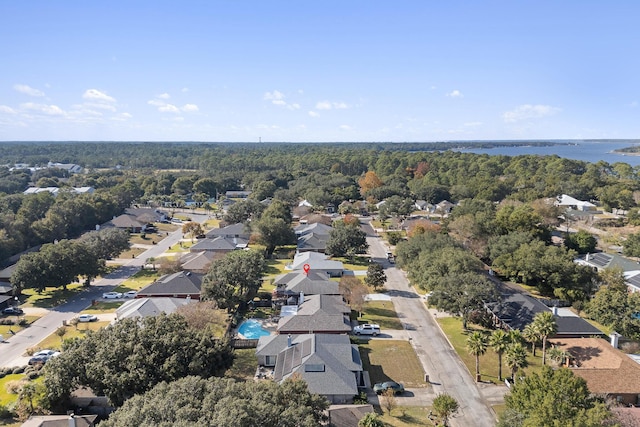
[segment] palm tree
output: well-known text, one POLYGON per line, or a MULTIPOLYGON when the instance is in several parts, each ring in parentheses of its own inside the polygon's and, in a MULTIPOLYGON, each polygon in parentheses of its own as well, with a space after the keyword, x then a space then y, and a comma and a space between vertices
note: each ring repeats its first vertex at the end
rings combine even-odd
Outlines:
POLYGON ((528 362, 526 358, 527 353, 525 348, 523 347, 521 343, 511 343, 505 353, 505 361, 506 365, 510 368, 511 372, 511 376, 512 382, 515 378, 515 375, 518 370, 524 368, 528 366, 528 362))
POLYGON ((565 359, 566 355, 566 353, 562 350, 556 346, 554 345, 553 347, 549 349, 548 354, 549 359, 552 364, 556 367, 558 367, 562 365, 565 359))
POLYGON ((476 381, 480 381, 479 357, 485 353, 487 348, 487 341, 486 337, 483 333, 479 331, 475 331, 468 337, 467 342, 467 349, 469 353, 475 356, 476 377, 476 381))
POLYGON ((495 330, 489 338, 489 344, 498 355, 499 367, 498 371, 499 381, 502 381, 502 357, 504 353, 507 349, 510 342, 510 338, 508 334, 503 330, 495 330))
POLYGON ((523 330, 522 335, 525 340, 532 345, 532 351, 534 358, 535 356, 537 343, 540 341, 540 336, 535 324, 531 323, 527 324, 523 330))
POLYGON ((555 319, 553 313, 549 311, 547 311, 536 314, 534 318, 533 323, 538 331, 542 340, 542 349, 543 353, 542 358, 542 364, 545 365, 546 363, 546 345, 548 337, 555 335, 557 331, 557 324, 555 319))

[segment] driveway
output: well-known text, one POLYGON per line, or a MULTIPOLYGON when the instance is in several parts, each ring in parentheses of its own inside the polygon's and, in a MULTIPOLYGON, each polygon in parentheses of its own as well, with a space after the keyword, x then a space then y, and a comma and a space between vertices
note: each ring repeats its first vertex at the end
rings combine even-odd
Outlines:
MULTIPOLYGON (((178 229, 143 253, 127 262, 112 273, 93 283, 90 288, 72 297, 66 303, 47 311, 44 315, 28 327, 12 336, 4 336, 6 341, 0 344, 0 367, 12 367, 25 365, 28 358, 23 356, 28 348, 36 346, 42 340, 54 332, 59 327, 73 318, 80 312, 90 306, 93 300, 101 299, 102 293, 112 290, 125 280, 140 270, 146 259, 159 256, 182 239, 182 231, 178 229)), ((189 214, 193 221, 203 223, 209 216, 201 214, 189 214)))
MULTIPOLYGON (((425 305, 422 298, 411 288, 404 273, 386 260, 387 247, 381 239, 367 222, 363 227, 367 235, 370 255, 384 266, 387 277, 386 289, 391 297, 398 316, 405 327, 405 333, 413 346, 426 374, 429 375, 430 386, 424 389, 411 389, 406 397, 398 397, 398 404, 411 404, 430 405, 437 394, 446 392, 457 400, 460 406, 459 414, 450 421, 451 426, 468 427, 490 427, 496 425, 496 416, 489 407, 474 380, 449 343, 425 305)), ((493 395, 500 395, 506 387, 496 386, 487 393, 493 395)))

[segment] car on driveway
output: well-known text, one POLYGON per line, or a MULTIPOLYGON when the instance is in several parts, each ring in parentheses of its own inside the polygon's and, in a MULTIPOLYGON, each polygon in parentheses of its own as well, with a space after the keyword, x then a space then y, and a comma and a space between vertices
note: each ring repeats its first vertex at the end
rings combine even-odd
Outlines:
POLYGON ((112 292, 114 291, 110 292, 103 293, 102 297, 105 299, 118 299, 123 297, 123 294, 119 292, 112 292))
POLYGON ((373 388, 374 392, 379 395, 384 393, 388 390, 392 390, 395 395, 404 393, 404 387, 402 384, 392 381, 387 381, 382 383, 376 383, 373 388))
POLYGON ((46 363, 49 359, 50 356, 40 355, 42 356, 35 356, 31 357, 28 361, 28 365, 33 365, 42 364, 46 363))
POLYGON ((376 324, 361 324, 363 325, 358 325, 353 328, 353 333, 357 335, 369 335, 376 336, 381 333, 380 332, 380 326, 376 324))
POLYGON ((45 349, 34 353, 34 354, 31 356, 36 357, 42 356, 49 357, 56 353, 54 350, 46 349, 45 349))
POLYGON ((82 314, 78 316, 78 321, 81 322, 91 322, 99 320, 97 319, 99 318, 95 315, 89 314, 82 314))
POLYGON ((126 292, 123 295, 124 298, 135 298, 137 294, 137 291, 132 291, 134 290, 126 292))
POLYGON ((23 310, 17 307, 7 307, 2 310, 2 313, 8 315, 19 315, 24 313, 23 310))

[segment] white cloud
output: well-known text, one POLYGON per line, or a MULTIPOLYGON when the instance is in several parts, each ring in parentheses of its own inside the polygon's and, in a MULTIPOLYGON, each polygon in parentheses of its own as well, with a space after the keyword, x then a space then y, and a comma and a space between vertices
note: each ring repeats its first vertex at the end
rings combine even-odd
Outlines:
POLYGON ((274 101, 275 100, 281 100, 285 97, 284 94, 276 90, 272 91, 274 92, 266 92, 264 95, 263 99, 266 100, 270 100, 274 101))
POLYGON ((117 101, 112 97, 103 92, 96 89, 89 89, 82 95, 83 99, 100 102, 114 103, 117 101))
POLYGON ((148 101, 148 104, 153 106, 160 107, 164 106, 166 103, 162 101, 155 99, 148 101))
POLYGON ((512 110, 504 113, 502 115, 503 120, 508 123, 511 123, 523 120, 542 118, 552 115, 562 110, 559 108, 546 105, 535 105, 525 104, 519 106, 512 110))
POLYGON ((291 110, 299 110, 301 108, 299 104, 295 103, 291 104, 288 104, 287 107, 288 108, 291 110))
POLYGON ((116 107, 113 105, 105 103, 93 102, 88 102, 90 103, 85 103, 83 104, 85 107, 102 109, 107 110, 114 112, 116 111, 116 107))
POLYGON ((168 93, 164 93, 156 96, 158 97, 156 98, 163 99, 170 99, 171 97, 168 93))
POLYGON ((0 113, 15 114, 15 110, 9 107, 4 105, 0 105, 0 113))
POLYGON ((187 112, 195 112, 199 111, 199 109, 197 105, 193 104, 187 104, 182 107, 182 111, 187 112))
POLYGON ((112 120, 117 121, 125 121, 131 119, 133 116, 129 113, 124 112, 116 115, 111 118, 112 120))
POLYGON ((351 131, 352 129, 352 127, 348 125, 343 125, 339 126, 339 129, 343 131, 351 131))
POLYGON ((22 109, 33 111, 44 114, 48 115, 57 116, 63 116, 67 114, 59 107, 55 105, 40 104, 34 103, 24 103, 20 105, 22 109))
POLYGON ((189 88, 187 87, 185 87, 181 89, 182 94, 183 93, 185 93, 189 92, 189 88))
POLYGON ((314 111, 309 111, 308 114, 310 117, 319 117, 320 115, 320 114, 314 111))
POLYGON ((480 126, 484 123, 477 121, 475 122, 470 122, 464 123, 464 126, 467 127, 475 127, 480 126))
POLYGON ((287 104, 286 101, 285 101, 281 99, 273 99, 272 102, 275 105, 285 106, 287 104))
POLYGON ((29 87, 31 86, 20 84, 16 84, 12 87, 17 91, 24 94, 35 97, 43 97, 45 96, 44 92, 34 88, 29 87))
POLYGON ((321 110, 341 109, 345 109, 349 108, 347 104, 343 102, 332 102, 328 101, 324 100, 326 101, 321 101, 316 104, 316 109, 321 110))
POLYGON ((462 98, 463 96, 463 94, 458 90, 454 90, 451 92, 446 94, 446 96, 454 98, 462 98))
POLYGON ((174 105, 170 104, 165 104, 163 105, 158 107, 158 111, 163 112, 179 113, 180 111, 180 109, 174 105))

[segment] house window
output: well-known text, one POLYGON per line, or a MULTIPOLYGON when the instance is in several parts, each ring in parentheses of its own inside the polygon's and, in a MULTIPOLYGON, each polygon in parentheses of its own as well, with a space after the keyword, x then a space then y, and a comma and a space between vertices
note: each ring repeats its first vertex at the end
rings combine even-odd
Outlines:
POLYGON ((305 372, 324 372, 325 370, 325 365, 323 364, 305 364, 305 372))
POLYGON ((265 359, 265 365, 268 366, 275 366, 276 362, 276 356, 266 356, 265 359))

